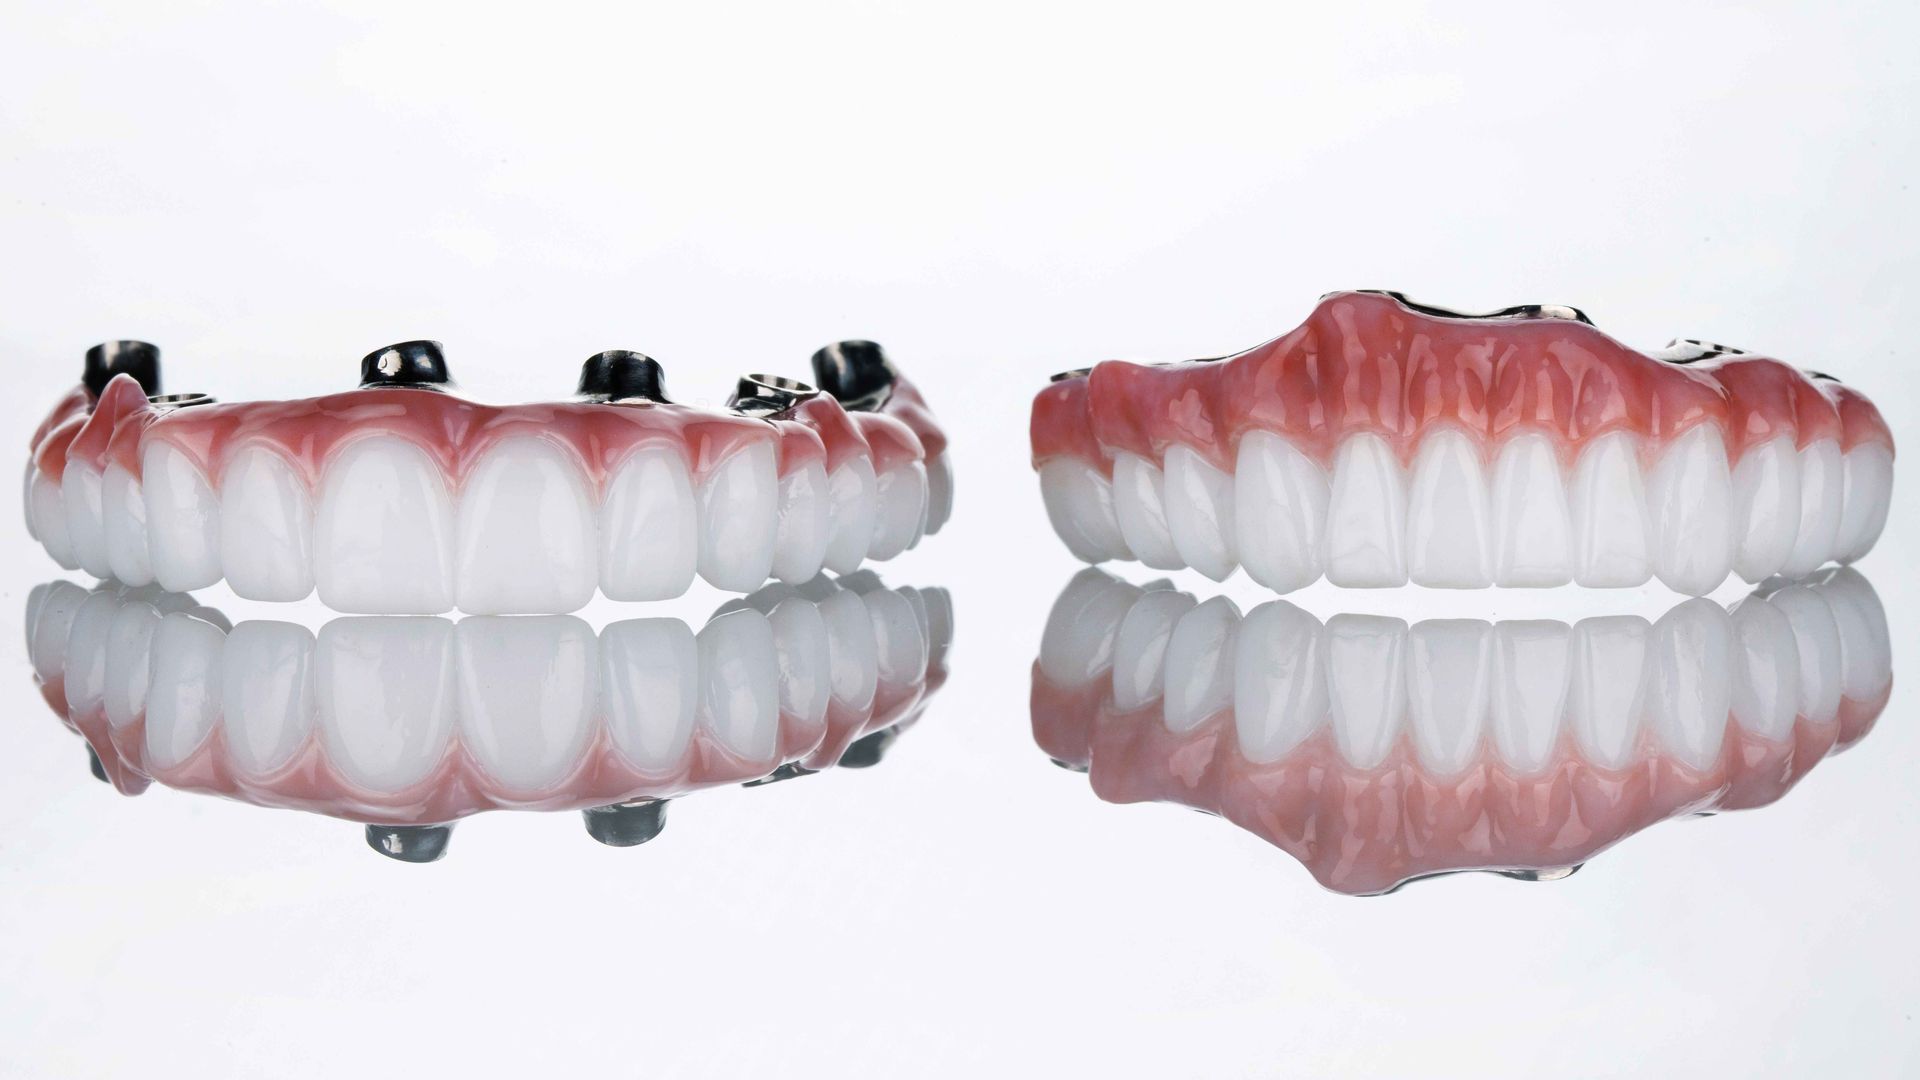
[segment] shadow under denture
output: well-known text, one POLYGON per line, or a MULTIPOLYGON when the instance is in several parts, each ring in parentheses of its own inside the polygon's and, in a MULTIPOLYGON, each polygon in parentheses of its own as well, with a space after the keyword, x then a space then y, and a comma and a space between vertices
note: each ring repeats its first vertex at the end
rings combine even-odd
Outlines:
POLYGON ((1673 817, 1764 806, 1780 799, 1824 758, 1865 738, 1891 695, 1892 660, 1885 613, 1865 577, 1841 568, 1800 583, 1772 581, 1728 610, 1705 600, 1685 600, 1656 621, 1606 615, 1570 625, 1550 620, 1432 620, 1414 625, 1375 616, 1336 615, 1324 623, 1286 601, 1272 600, 1243 616, 1223 597, 1201 604, 1158 583, 1142 588, 1092 569, 1075 576, 1056 603, 1032 672, 1033 740, 1055 765, 1089 773, 1094 793, 1108 802, 1168 801, 1219 815, 1289 853, 1330 890, 1356 894, 1385 893, 1410 880, 1470 869, 1549 881, 1635 833, 1673 817))

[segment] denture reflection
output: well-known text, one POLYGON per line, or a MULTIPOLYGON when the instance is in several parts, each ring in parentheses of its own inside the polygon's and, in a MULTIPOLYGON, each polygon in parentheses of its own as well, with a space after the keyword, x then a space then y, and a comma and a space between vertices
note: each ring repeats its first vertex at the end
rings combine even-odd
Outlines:
POLYGON ((1034 740, 1057 764, 1088 773, 1096 795, 1109 802, 1168 801, 1220 815, 1289 853, 1330 890, 1376 894, 1421 877, 1473 868, 1538 879, 1563 876, 1609 846, 1660 821, 1685 814, 1763 806, 1780 798, 1824 757, 1863 738, 1892 692, 1891 654, 1885 613, 1870 583, 1853 569, 1837 569, 1799 583, 1769 582, 1728 610, 1706 599, 1686 600, 1652 623, 1636 616, 1603 616, 1576 621, 1403 620, 1339 614, 1324 622, 1284 600, 1269 601, 1244 615, 1224 596, 1201 602, 1158 581, 1142 588, 1091 568, 1074 577, 1054 605, 1033 672, 1031 705, 1034 740))
POLYGON ((90 591, 64 580, 38 587, 29 598, 26 619, 30 658, 47 703, 88 744, 93 772, 129 795, 155 781, 169 787, 365 822, 370 845, 397 859, 428 862, 444 852, 450 822, 495 809, 585 810, 588 833, 615 847, 642 843, 663 828, 665 801, 704 788, 873 764, 894 735, 916 721, 945 678, 953 611, 945 589, 887 588, 869 572, 772 587, 726 604, 698 631, 673 618, 633 618, 594 629, 575 617, 338 617, 318 629, 265 619, 234 624, 187 596, 111 585, 90 591))

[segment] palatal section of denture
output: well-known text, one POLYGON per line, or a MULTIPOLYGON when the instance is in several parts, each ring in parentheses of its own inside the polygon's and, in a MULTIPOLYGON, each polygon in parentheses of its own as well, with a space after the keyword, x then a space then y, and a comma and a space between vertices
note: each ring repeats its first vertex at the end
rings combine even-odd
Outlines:
POLYGON ((347 393, 301 401, 194 405, 149 400, 158 368, 145 387, 126 374, 67 396, 37 434, 25 484, 29 529, 61 565, 120 582, 183 592, 225 581, 243 599, 290 602, 314 593, 331 609, 368 614, 557 613, 578 609, 598 590, 617 601, 680 596, 697 576, 723 590, 747 592, 772 579, 798 585, 826 570, 851 574, 867 559, 892 559, 944 524, 951 508, 952 478, 944 437, 917 391, 871 345, 845 342, 815 360, 832 393, 787 380, 745 381, 731 408, 716 411, 605 391, 587 401, 496 407, 459 399, 426 383, 369 386, 347 393))
POLYGON ((1872 548, 1889 513, 1893 460, 1892 436, 1874 406, 1856 390, 1768 358, 1701 346, 1660 359, 1625 348, 1567 309, 1524 309, 1489 317, 1448 316, 1388 294, 1344 293, 1326 297, 1299 330, 1224 360, 1157 365, 1112 361, 1059 377, 1035 399, 1031 427, 1033 459, 1052 526, 1075 556, 1090 563, 1128 558, 1158 569, 1191 567, 1219 581, 1239 566, 1262 585, 1286 592, 1324 577, 1341 587, 1631 586, 1657 578, 1680 593, 1706 594, 1733 572, 1748 581, 1804 576, 1829 561, 1852 562, 1872 548))
POLYGON ((888 589, 864 571, 838 582, 822 577, 797 588, 776 584, 725 606, 697 632, 676 618, 640 618, 592 629, 574 616, 344 617, 313 632, 298 624, 261 620, 230 626, 218 613, 157 589, 55 583, 34 589, 26 611, 30 655, 48 703, 85 738, 118 788, 135 794, 151 779, 168 786, 387 825, 443 823, 484 810, 592 808, 760 778, 787 764, 809 772, 829 768, 863 735, 912 723, 945 680, 953 611, 944 589, 888 589))
POLYGON ((1342 613, 1324 623, 1289 602, 1273 599, 1244 615, 1224 596, 1200 602, 1161 583, 1140 588, 1090 568, 1075 578, 1055 604, 1033 672, 1032 717, 1036 741, 1052 759, 1088 771, 1097 794, 1111 802, 1170 801, 1218 813, 1294 855, 1325 885, 1341 892, 1378 893, 1416 877, 1460 869, 1547 871, 1575 866, 1617 841, 1665 818, 1704 810, 1749 808, 1775 801, 1828 753, 1862 739, 1884 707, 1893 683, 1888 626, 1878 596, 1857 570, 1836 567, 1800 584, 1772 583, 1726 610, 1706 598, 1684 601, 1654 622, 1630 615, 1558 621, 1403 620, 1342 613))

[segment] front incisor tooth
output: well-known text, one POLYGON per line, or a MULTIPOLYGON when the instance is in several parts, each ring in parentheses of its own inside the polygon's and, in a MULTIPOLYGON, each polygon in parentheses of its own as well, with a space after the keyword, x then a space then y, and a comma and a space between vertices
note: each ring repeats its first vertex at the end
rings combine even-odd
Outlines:
POLYGON ((1414 625, 1409 632, 1408 671, 1409 716, 1416 750, 1426 768, 1436 775, 1451 777, 1465 770, 1477 757, 1487 718, 1490 697, 1489 646, 1491 627, 1481 620, 1426 620, 1414 625))
POLYGON ((1164 475, 1159 467, 1137 455, 1123 452, 1116 454, 1113 465, 1112 493, 1119 530, 1126 546, 1143 565, 1158 569, 1179 569, 1186 565, 1175 548, 1167 520, 1164 499, 1164 475))
POLYGON ((1233 477, 1212 465, 1191 447, 1175 444, 1165 454, 1165 499, 1169 531, 1182 561, 1217 582, 1226 579, 1236 567, 1234 485, 1233 477))
POLYGON ((1408 625, 1398 618, 1342 613, 1329 620, 1325 631, 1330 714, 1335 742, 1342 756, 1357 769, 1373 769, 1387 759, 1404 726, 1407 705, 1405 659, 1408 625))
POLYGON ((738 450, 712 469, 699 490, 700 514, 699 575, 717 588, 738 592, 752 591, 771 577, 777 528, 777 478, 775 448, 771 439, 756 441, 738 450))
POLYGON ((1236 734, 1240 752, 1250 763, 1263 764, 1281 760, 1317 732, 1328 716, 1329 698, 1323 667, 1322 627, 1314 617, 1281 599, 1257 606, 1240 624, 1234 640, 1234 703, 1236 734))
POLYGON ((1749 448, 1732 471, 1732 518, 1735 541, 1734 571, 1750 583, 1757 583, 1782 570, 1794 546, 1800 515, 1800 468, 1791 437, 1780 435, 1749 448))
POLYGON ((311 498, 304 483, 285 459, 267 447, 255 445, 241 448, 230 457, 221 483, 220 514, 222 564, 229 585, 238 596, 260 601, 292 601, 304 598, 313 590, 311 498))
POLYGON ((1549 767, 1558 743, 1568 687, 1570 627, 1558 621, 1536 621, 1502 621, 1493 627, 1493 692, 1491 717, 1494 739, 1503 759, 1519 774, 1532 775, 1549 767))
POLYGON ((426 779, 444 758, 457 720, 452 653, 453 624, 446 619, 427 617, 392 618, 354 617, 333 619, 320 629, 315 650, 316 715, 328 761, 348 782, 378 794, 402 792, 426 779))
POLYGON ((1603 616, 1580 620, 1573 628, 1569 646, 1573 671, 1568 702, 1569 720, 1583 758, 1604 769, 1619 770, 1631 763, 1638 749, 1640 716, 1644 699, 1650 626, 1637 616, 1603 616))
POLYGON ((1726 612, 1710 601, 1697 598, 1674 607, 1655 624, 1652 633, 1652 666, 1648 695, 1654 730, 1670 755, 1693 769, 1706 769, 1719 757, 1730 712, 1731 630, 1726 612))
POLYGON ((681 762, 694 731, 698 690, 698 662, 695 637, 685 623, 672 617, 625 620, 605 626, 600 636, 601 694, 608 730, 617 751, 639 772, 657 775, 672 772, 681 762))
POLYGON ((1108 559, 1129 557, 1129 550, 1121 532, 1115 512, 1113 492, 1109 480, 1091 466, 1071 457, 1058 457, 1044 463, 1039 471, 1042 496, 1052 527, 1074 556, 1088 563, 1098 563, 1108 559))
POLYGON ((1842 513, 1843 481, 1843 464, 1837 443, 1830 439, 1820 439, 1799 450, 1800 498, 1798 512, 1798 529, 1792 549, 1781 571, 1786 577, 1797 578, 1810 574, 1836 554, 1835 543, 1842 513))
POLYGON ((698 548, 698 520, 697 507, 687 467, 678 450, 665 447, 643 447, 621 463, 608 483, 599 518, 599 561, 601 590, 610 600, 641 601, 669 599, 685 593, 695 577, 698 548))
POLYGON ((222 670, 221 707, 228 759, 241 775, 256 778, 269 776, 290 762, 312 733, 314 721, 313 655, 315 643, 313 634, 302 625, 266 620, 250 620, 239 623, 227 637, 222 670))
POLYGON ((1626 432, 1611 432, 1589 441, 1577 460, 1571 492, 1574 552, 1574 580, 1582 586, 1596 588, 1623 588, 1643 585, 1652 575, 1647 495, 1641 467, 1638 440, 1626 432))
POLYGON ((1342 587, 1392 587, 1406 584, 1408 575, 1405 551, 1406 486, 1404 472, 1386 440, 1372 433, 1360 433, 1345 439, 1336 453, 1330 496, 1326 537, 1326 576, 1332 584, 1342 587))
POLYGON ((362 439, 343 448, 325 469, 315 514, 314 561, 316 583, 321 602, 335 610, 371 614, 427 614, 447 611, 454 606, 454 508, 440 469, 419 446, 393 436, 379 435, 362 439))
POLYGON ((1872 548, 1882 532, 1889 512, 1893 472, 1893 455, 1887 447, 1876 442, 1857 446, 1845 454, 1843 468, 1843 489, 1841 525, 1834 540, 1837 557, 1844 562, 1851 562, 1863 556, 1872 548))
POLYGON ((478 616, 460 620, 454 628, 461 742, 474 761, 509 796, 532 797, 550 793, 574 771, 594 731, 595 684, 598 666, 596 637, 585 621, 569 616, 521 618, 478 616))
POLYGON ((591 599, 597 579, 598 540, 594 509, 584 473, 570 452, 540 437, 516 436, 501 440, 483 454, 462 488, 456 518, 456 604, 463 611, 476 614, 532 614, 566 612, 581 607, 591 599))
POLYGON ((1563 472, 1551 438, 1531 432, 1509 439, 1502 447, 1495 464, 1492 485, 1495 553, 1494 584, 1506 587, 1551 587, 1567 584, 1573 576, 1572 524, 1563 472))
POLYGON ((1409 576, 1416 585, 1447 588, 1481 588, 1492 584, 1489 499, 1485 472, 1477 443, 1463 432, 1440 428, 1424 435, 1413 463, 1407 517, 1407 547, 1409 576))
POLYGON ((771 624, 757 611, 742 608, 714 618, 697 635, 700 678, 700 722, 719 746, 746 763, 771 766, 777 748, 779 704, 777 680, 778 662, 771 624))
POLYGON ((1702 422, 1674 440, 1652 472, 1648 494, 1653 530, 1652 550, 1655 574, 1671 589, 1696 596, 1710 592, 1726 578, 1732 563, 1730 472, 1720 431, 1702 422))
POLYGON ((214 584, 221 580, 219 506, 206 475, 186 453, 160 438, 150 438, 144 448, 142 460, 143 479, 152 565, 156 581, 170 592, 187 592, 214 584))
POLYGON ((1239 562, 1254 580, 1276 591, 1290 591, 1314 582, 1324 571, 1323 555, 1330 489, 1326 471, 1281 435, 1253 430, 1242 437, 1235 469, 1235 511, 1239 562))

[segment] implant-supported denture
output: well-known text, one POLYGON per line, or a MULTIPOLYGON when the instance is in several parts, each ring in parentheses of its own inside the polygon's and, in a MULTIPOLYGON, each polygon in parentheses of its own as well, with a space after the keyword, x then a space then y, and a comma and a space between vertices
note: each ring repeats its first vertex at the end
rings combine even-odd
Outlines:
POLYGON ((1350 587, 1637 586, 1654 577, 1681 593, 1704 595, 1734 572, 1747 581, 1803 576, 1831 561, 1852 562, 1872 548, 1887 518, 1892 480, 1893 440, 1877 409, 1855 389, 1770 358, 1688 340, 1652 357, 1618 344, 1569 307, 1526 307, 1476 317, 1418 305, 1394 293, 1348 292, 1328 295, 1298 330, 1246 352, 1217 360, 1158 365, 1113 361, 1059 376, 1035 398, 1031 424, 1033 459, 1053 528, 1084 562, 1129 558, 1159 569, 1191 567, 1218 581, 1240 566, 1267 588, 1289 591, 1321 578, 1350 587))
MULTIPOLYGON (((659 801, 714 786, 871 763, 876 743, 915 721, 945 679, 953 610, 944 589, 885 588, 871 572, 836 581, 823 575, 799 587, 775 585, 726 605, 697 630, 674 618, 629 619, 594 630, 577 617, 342 617, 318 629, 265 619, 234 624, 187 596, 109 584, 90 591, 65 581, 35 588, 26 607, 30 657, 47 703, 88 742, 98 774, 131 795, 150 783, 397 828, 439 825, 494 809, 593 809, 659 801)), ((621 816, 598 809, 589 822, 597 837, 621 816)))
POLYGON ((183 592, 225 581, 244 599, 291 602, 314 592, 332 609, 370 614, 557 613, 578 609, 598 590, 616 600, 661 600, 682 594, 697 576, 724 590, 746 592, 773 578, 796 585, 827 569, 850 574, 866 560, 893 558, 945 524, 953 483, 943 435, 921 396, 872 342, 846 342, 820 350, 812 360, 819 387, 773 376, 744 377, 726 409, 702 409, 669 401, 659 364, 637 353, 613 350, 588 360, 574 401, 496 407, 454 396, 438 344, 409 341, 366 357, 359 390, 299 401, 216 404, 203 395, 160 395, 157 349, 122 341, 90 351, 85 382, 62 400, 35 435, 26 479, 28 528, 61 565, 127 583, 183 592))
POLYGON ((1757 807, 1776 801, 1827 755, 1869 732, 1891 693, 1892 661, 1885 612, 1868 581, 1852 568, 1834 568, 1802 583, 1771 582, 1727 610, 1704 597, 1683 601, 1654 622, 1627 615, 1559 621, 1403 620, 1344 613, 1325 621, 1277 598, 1243 614, 1224 596, 1201 602, 1160 582, 1139 588, 1093 568, 1081 572, 1056 601, 1032 675, 1033 737, 1051 759, 1089 775, 1096 794, 1110 802, 1165 801, 1215 812, 1289 853, 1330 890, 1376 894, 1415 878, 1470 868, 1538 877, 1560 876, 1625 837, 1671 817, 1706 811, 1757 807))

